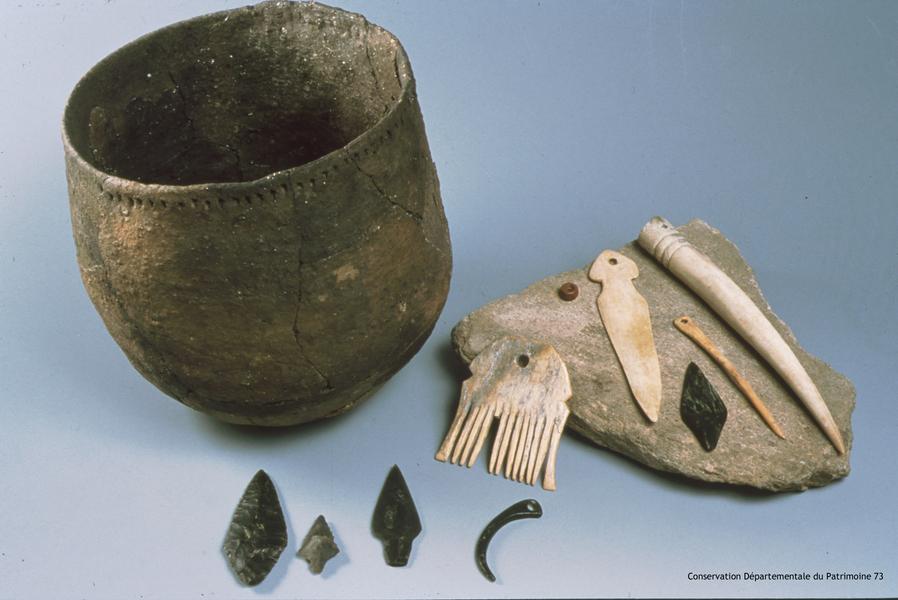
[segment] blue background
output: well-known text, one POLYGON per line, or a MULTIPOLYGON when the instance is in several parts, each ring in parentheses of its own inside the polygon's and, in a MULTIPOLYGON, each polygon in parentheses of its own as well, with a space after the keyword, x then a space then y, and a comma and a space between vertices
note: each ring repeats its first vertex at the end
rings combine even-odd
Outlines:
POLYGON ((337 419, 289 430, 259 431, 221 425, 164 396, 135 372, 105 330, 81 286, 72 243, 59 128, 65 98, 80 76, 100 58, 138 36, 169 23, 242 2, 204 0, 2 2, 0 11, 0 598, 202 598, 544 596, 898 596, 898 479, 896 467, 898 332, 898 4, 885 2, 696 3, 347 1, 340 4, 395 32, 411 57, 454 245, 454 280, 446 307, 430 340, 412 362, 361 407, 337 419), (706 488, 663 476, 569 435, 561 443, 555 494, 489 477, 482 461, 469 471, 432 460, 455 407, 458 381, 449 346, 450 327, 469 311, 553 273, 585 265, 602 249, 625 244, 657 213, 679 224, 697 216, 717 227, 741 248, 774 310, 791 326, 803 346, 852 379, 857 388, 851 475, 841 483, 803 493, 769 496, 706 488), (289 547, 269 578, 257 589, 240 588, 218 550, 241 490, 259 467, 267 470, 277 484, 291 526, 289 547), (425 525, 406 569, 387 568, 368 524, 379 489, 391 464, 401 465, 425 525), (867 583, 717 583, 688 581, 688 572, 882 571, 886 579, 867 583), (472 547, 485 522, 508 505, 529 495, 541 500, 546 516, 504 529, 491 545, 490 559, 500 583, 491 585, 475 570, 472 547), (317 578, 292 554, 319 512, 332 523, 344 553, 317 578))

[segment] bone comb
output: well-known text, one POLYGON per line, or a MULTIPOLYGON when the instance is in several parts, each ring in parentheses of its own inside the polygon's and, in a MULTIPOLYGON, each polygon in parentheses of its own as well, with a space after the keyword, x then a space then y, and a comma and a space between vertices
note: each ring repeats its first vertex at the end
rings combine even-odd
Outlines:
POLYGON ((566 402, 573 395, 566 365, 552 346, 515 337, 503 337, 484 349, 470 364, 472 376, 463 383, 456 415, 436 455, 436 460, 471 467, 478 458, 495 419, 499 421, 487 468, 492 475, 502 473, 507 478, 534 486, 545 466, 542 486, 547 490, 556 490, 555 468, 558 446, 569 411, 566 402))

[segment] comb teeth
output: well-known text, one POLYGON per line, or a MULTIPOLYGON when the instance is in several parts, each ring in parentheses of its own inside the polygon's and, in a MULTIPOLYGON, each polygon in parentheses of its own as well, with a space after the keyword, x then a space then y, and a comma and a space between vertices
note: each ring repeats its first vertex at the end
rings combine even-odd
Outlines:
POLYGON ((539 457, 539 447, 542 436, 546 426, 546 419, 543 415, 536 423, 532 440, 533 444, 528 462, 526 474, 524 482, 530 485, 534 485, 539 473, 539 467, 546 456, 539 457))
POLYGON ((552 425, 547 419, 544 423, 544 427, 540 436, 538 451, 536 455, 535 467, 530 479, 530 484, 534 485, 539 476, 540 471, 548 452, 549 443, 552 431, 552 425))
POLYGON ((516 424, 518 416, 517 411, 511 410, 508 415, 506 426, 501 437, 495 440, 498 444, 498 451, 495 464, 490 473, 497 474, 502 471, 502 466, 505 460, 509 445, 512 436, 512 432, 516 424))
POLYGON ((479 455, 486 438, 490 430, 492 423, 495 410, 495 406, 490 406, 483 412, 482 416, 484 417, 479 425, 475 425, 475 429, 479 428, 480 431, 475 444, 469 457, 466 462, 467 467, 471 467, 479 455))
POLYGON ((490 458, 488 470, 491 474, 497 474, 497 464, 499 463, 500 447, 500 440, 503 439, 507 426, 509 418, 509 412, 504 409, 501 413, 499 424, 490 458))
POLYGON ((514 460, 518 450, 518 445, 521 438, 521 431, 525 420, 525 416, 518 413, 514 428, 512 433, 508 450, 507 460, 505 466, 505 477, 510 479, 513 469, 514 460))
POLYGON ((465 448, 470 448, 469 443, 470 434, 474 428, 474 424, 479 417, 483 410, 483 406, 477 406, 472 412, 467 415, 465 423, 452 455, 451 462, 454 464, 459 464, 461 457, 464 452, 465 448))
POLYGON ((471 363, 472 377, 463 383, 460 402, 448 432, 435 456, 437 460, 470 467, 476 462, 493 427, 494 418, 499 420, 488 462, 488 471, 495 475, 502 473, 505 478, 534 486, 545 466, 543 487, 548 490, 555 490, 555 460, 562 431, 569 412, 565 401, 572 396, 566 366, 551 346, 531 344, 518 338, 503 338, 484 350, 471 363))
POLYGON ((437 459, 470 468, 477 460, 493 425, 494 417, 499 419, 489 460, 488 472, 495 475, 502 473, 505 478, 534 486, 545 466, 545 489, 554 489, 554 462, 566 414, 559 418, 517 409, 499 409, 495 406, 478 406, 461 412, 459 423, 453 423, 456 434, 447 436, 448 446, 438 452, 437 459))

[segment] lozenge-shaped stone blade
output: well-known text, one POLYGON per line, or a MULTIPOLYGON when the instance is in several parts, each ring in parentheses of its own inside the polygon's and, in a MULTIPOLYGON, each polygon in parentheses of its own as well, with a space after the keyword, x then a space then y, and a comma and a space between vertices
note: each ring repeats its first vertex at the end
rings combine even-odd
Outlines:
POLYGON ((413 540, 421 532, 421 525, 417 511, 410 492, 398 466, 394 465, 389 472, 377 502, 372 519, 372 531, 375 537, 383 543, 386 563, 390 566, 405 566, 409 559, 413 540))
POLYGON ((695 363, 690 362, 685 375, 682 392, 680 409, 681 417, 688 427, 695 435, 705 450, 710 451, 715 449, 727 418, 727 409, 716 391, 703 373, 695 363))
POLYGON ((334 540, 333 534, 323 515, 319 515, 305 537, 297 556, 306 560, 310 570, 313 574, 320 574, 328 561, 339 553, 339 549, 334 540))
POLYGON ((229 565, 234 573, 244 584, 253 586, 263 581, 274 566, 287 544, 287 535, 286 524, 276 490, 270 478, 263 470, 259 470, 248 485, 235 510, 222 548, 229 565))

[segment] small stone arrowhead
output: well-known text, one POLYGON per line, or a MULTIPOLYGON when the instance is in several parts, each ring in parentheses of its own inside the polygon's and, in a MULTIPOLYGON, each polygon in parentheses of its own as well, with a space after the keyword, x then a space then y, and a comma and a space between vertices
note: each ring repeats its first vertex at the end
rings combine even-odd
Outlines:
POLYGON ((328 561, 339 553, 339 549, 334 540, 332 532, 323 515, 319 515, 308 532, 297 555, 308 562, 310 571, 314 574, 320 574, 328 561))
POLYGON ((682 391, 680 411, 683 421, 695 435, 705 450, 712 451, 716 447, 722 430, 727 418, 727 409, 716 391, 706 377, 695 363, 690 362, 687 368, 682 391))
POLYGON ((223 544, 222 550, 234 574, 246 585, 253 586, 263 581, 274 566, 286 546, 287 540, 286 524, 276 490, 270 478, 263 470, 259 470, 248 485, 235 510, 223 544))
POLYGON ((389 473, 379 496, 372 519, 372 529, 374 536, 383 543, 386 563, 390 566, 405 566, 409 559, 413 540, 421 532, 421 525, 417 511, 410 492, 398 466, 394 465, 389 473))

